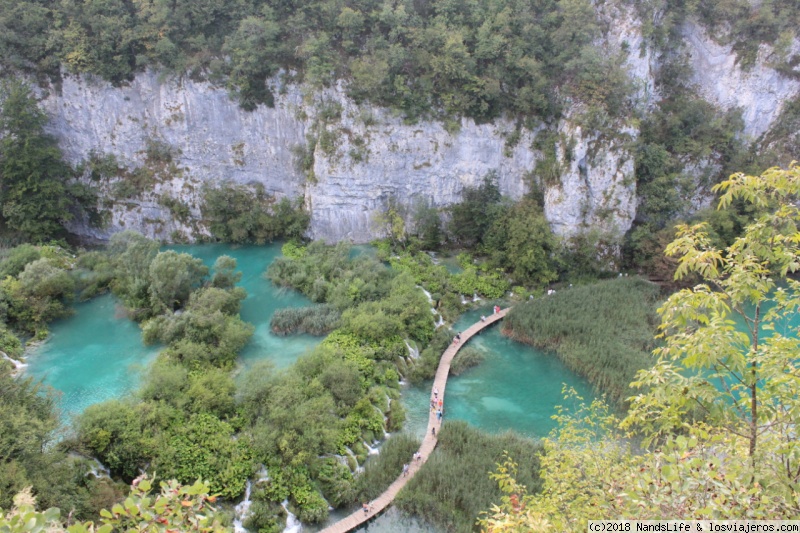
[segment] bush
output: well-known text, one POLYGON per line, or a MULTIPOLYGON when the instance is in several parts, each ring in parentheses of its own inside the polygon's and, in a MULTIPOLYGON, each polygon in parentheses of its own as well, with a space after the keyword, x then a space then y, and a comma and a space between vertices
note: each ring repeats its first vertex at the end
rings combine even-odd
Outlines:
POLYGON ((379 454, 370 458, 365 464, 364 471, 357 479, 357 489, 358 501, 369 501, 374 499, 386 490, 389 486, 402 472, 403 465, 412 463, 413 455, 420 447, 420 441, 404 432, 393 436, 384 443, 379 454))
POLYGON ((473 347, 468 346, 460 349, 451 362, 450 371, 452 375, 458 376, 467 370, 482 363, 486 356, 479 350, 473 347))
POLYGON ((201 211, 211 233, 218 241, 236 243, 252 243, 263 244, 280 238, 301 239, 307 228, 310 218, 299 202, 294 204, 286 198, 278 201, 266 192, 262 184, 258 184, 253 188, 227 183, 216 188, 206 187, 203 191, 203 201, 201 211))

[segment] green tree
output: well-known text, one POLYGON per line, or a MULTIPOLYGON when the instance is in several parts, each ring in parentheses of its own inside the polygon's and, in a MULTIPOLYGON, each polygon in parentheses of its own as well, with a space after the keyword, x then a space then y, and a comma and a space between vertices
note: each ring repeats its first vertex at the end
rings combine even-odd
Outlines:
POLYGON ((125 304, 129 308, 139 313, 146 313, 150 308, 149 284, 150 276, 150 265, 158 253, 159 244, 133 231, 125 231, 113 235, 109 243, 108 249, 111 256, 115 275, 111 286, 113 291, 125 304))
POLYGON ((13 507, 7 512, 0 509, 0 530, 12 533, 109 533, 120 531, 143 533, 164 533, 172 531, 186 531, 208 533, 222 533, 231 530, 222 524, 213 505, 217 498, 209 494, 211 488, 205 483, 198 481, 192 485, 181 485, 173 480, 161 483, 160 494, 151 494, 152 483, 145 475, 133 481, 129 495, 123 502, 113 505, 110 510, 102 510, 98 522, 75 522, 70 515, 67 521, 72 524, 67 526, 58 508, 52 507, 42 512, 36 512, 36 499, 27 488, 15 495, 13 507))
POLYGON ((21 82, 13 81, 4 84, 0 90, 2 105, 0 116, 0 203, 3 221, 9 230, 20 233, 29 240, 42 241, 63 233, 63 223, 73 218, 69 210, 71 202, 66 180, 71 177, 72 171, 62 160, 62 155, 54 138, 44 133, 47 117, 37 104, 29 88, 21 82))
POLYGON ((236 271, 237 265, 237 261, 233 258, 226 255, 222 255, 216 259, 212 269, 214 273, 211 282, 212 286, 226 290, 233 289, 237 283, 241 280, 242 274, 236 271))
POLYGON ((461 202, 450 207, 451 216, 448 226, 448 231, 452 238, 460 244, 467 246, 473 246, 483 242, 484 236, 500 213, 500 205, 501 197, 495 174, 491 174, 486 176, 479 187, 468 187, 463 190, 461 202))
POLYGON ((800 480, 800 445, 795 437, 800 385, 795 377, 799 371, 796 357, 800 344, 796 331, 787 325, 800 305, 800 283, 793 278, 800 265, 800 212, 794 200, 800 192, 800 167, 793 166, 786 170, 771 168, 759 176, 734 175, 714 188, 721 193, 720 208, 728 207, 734 200, 742 200, 766 211, 745 229, 733 243, 723 248, 715 246, 708 234, 706 224, 679 227, 677 238, 666 249, 667 255, 680 257, 675 278, 697 273, 702 279, 701 283, 673 294, 660 309, 663 346, 655 350, 658 360, 652 369, 640 371, 635 385, 645 390, 633 398, 626 425, 641 428, 650 441, 685 427, 697 416, 747 441, 748 453, 754 469, 760 462, 771 465, 775 477, 794 490, 800 480))
POLYGON ((150 276, 149 291, 153 308, 158 312, 180 308, 188 301, 190 295, 194 289, 198 288, 208 273, 208 269, 201 260, 188 254, 168 250, 157 254, 149 266, 150 276))
POLYGON ((525 199, 512 206, 505 206, 486 233, 484 241, 486 251, 491 254, 491 261, 495 266, 508 270, 517 283, 533 285, 544 285, 557 279, 554 258, 558 243, 548 224, 541 207, 532 199, 525 199))
POLYGON ((504 495, 479 521, 483 531, 494 533, 587 531, 587 521, 603 519, 660 520, 667 516, 676 519, 775 519, 796 517, 797 509, 795 494, 788 494, 773 483, 759 485, 752 482, 754 474, 761 479, 769 469, 752 469, 746 459, 747 445, 745 440, 704 425, 691 426, 684 435, 666 437, 655 451, 634 450, 624 432, 619 429, 620 421, 600 399, 587 406, 582 404, 574 414, 560 408, 557 418, 560 427, 542 443, 544 449, 540 459, 543 485, 539 494, 531 494, 518 480, 515 463, 507 455, 491 477, 497 481, 504 495))
POLYGON ((241 106, 247 110, 253 110, 259 104, 273 105, 273 97, 265 82, 277 69, 277 55, 280 26, 274 21, 271 9, 265 5, 263 17, 247 17, 240 22, 236 31, 227 38, 223 50, 230 58, 229 86, 239 100, 241 106))

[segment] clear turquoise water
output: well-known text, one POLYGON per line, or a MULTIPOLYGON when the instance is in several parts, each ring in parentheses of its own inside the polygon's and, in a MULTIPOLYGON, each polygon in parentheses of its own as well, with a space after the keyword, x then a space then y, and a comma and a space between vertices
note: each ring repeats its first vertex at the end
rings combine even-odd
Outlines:
POLYGON ((299 292, 277 287, 264 277, 267 266, 280 256, 280 244, 272 244, 264 246, 236 246, 221 244, 192 245, 170 246, 170 249, 189 254, 201 259, 210 267, 219 256, 228 255, 237 259, 238 269, 242 274, 240 284, 249 294, 242 304, 241 313, 242 319, 254 325, 256 329, 250 342, 240 354, 245 365, 267 358, 274 362, 277 368, 284 368, 290 365, 301 355, 318 344, 322 338, 306 335, 298 335, 286 337, 276 336, 271 332, 269 322, 275 311, 280 308, 309 306, 313 303, 299 292))
POLYGON ((68 318, 53 323, 50 328, 51 333, 46 342, 28 351, 28 374, 50 386, 59 393, 59 405, 64 419, 81 412, 90 405, 120 396, 136 386, 142 370, 153 360, 159 347, 146 347, 142 344, 140 331, 137 324, 125 317, 112 295, 104 295, 87 302, 74 305, 75 314, 68 318))
MULTIPOLYGON (((143 346, 139 326, 125 317, 112 295, 105 295, 74 306, 75 315, 51 324, 51 335, 44 344, 29 350, 27 374, 39 379, 60 393, 59 405, 65 418, 81 412, 89 405, 120 396, 134 389, 138 384, 141 372, 154 358, 160 348, 143 346)), ((266 268, 280 253, 280 244, 266 246, 190 245, 169 247, 178 251, 192 254, 211 266, 218 256, 226 254, 237 259, 239 269, 243 274, 240 285, 247 290, 248 296, 242 306, 242 318, 255 325, 255 333, 241 355, 246 366, 256 361, 269 358, 279 369, 288 366, 300 355, 320 342, 320 338, 308 336, 277 337, 270 332, 269 321, 276 308, 310 305, 310 301, 297 292, 278 288, 262 276, 266 268)))
MULTIPOLYGON (((512 429, 519 433, 532 437, 545 437, 557 424, 551 419, 557 405, 566 405, 562 391, 563 386, 573 387, 588 403, 594 398, 591 385, 571 372, 554 356, 501 336, 498 325, 489 328, 470 340, 468 345, 476 348, 484 353, 484 362, 458 376, 450 376, 445 394, 445 418, 463 420, 485 431, 496 433, 512 429)), ((422 436, 426 426, 431 387, 429 382, 416 387, 410 387, 405 391, 404 399, 409 421, 407 430, 422 436)), ((465 313, 453 328, 460 332, 491 312, 491 307, 465 313)))
MULTIPOLYGON (((457 377, 450 376, 445 397, 447 418, 465 420, 475 426, 490 432, 501 432, 510 429, 534 437, 545 436, 555 425, 551 419, 555 406, 563 403, 562 383, 575 387, 589 402, 592 397, 590 386, 564 368, 556 358, 501 336, 498 327, 491 327, 469 343, 485 353, 485 362, 457 377)), ((66 414, 77 414, 93 403, 120 396, 136 387, 142 370, 156 355, 158 348, 142 346, 138 325, 122 316, 113 297, 108 295, 75 306, 75 315, 52 325, 49 341, 30 351, 28 373, 62 392, 60 406, 66 414)), ((286 367, 322 339, 310 336, 277 337, 269 331, 269 319, 277 308, 311 305, 308 300, 297 292, 277 288, 262 276, 266 268, 280 253, 280 245, 259 246, 200 245, 170 246, 174 250, 192 254, 211 266, 219 255, 227 254, 237 259, 239 269, 244 274, 240 283, 249 294, 242 306, 242 318, 256 326, 254 337, 241 355, 245 365, 268 357, 279 367, 286 367)), ((397 511, 389 511, 359 531, 367 533, 385 533, 404 532, 437 533, 438 529, 397 511)), ((431 383, 405 388, 403 401, 408 411, 407 430, 422 436, 425 430, 431 383)), ((492 311, 488 308, 469 312, 455 325, 455 330, 462 330, 492 311)), ((360 248, 355 254, 366 252, 360 248)))

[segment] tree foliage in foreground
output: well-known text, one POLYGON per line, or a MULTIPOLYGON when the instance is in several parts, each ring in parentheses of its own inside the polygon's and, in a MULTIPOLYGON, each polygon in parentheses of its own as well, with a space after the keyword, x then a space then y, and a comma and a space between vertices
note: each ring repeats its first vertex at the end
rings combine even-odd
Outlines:
POLYGON ((653 368, 640 371, 634 384, 644 390, 630 400, 632 406, 623 422, 594 404, 586 418, 563 418, 560 436, 545 442, 547 452, 543 458, 545 489, 540 495, 528 495, 514 479, 513 462, 505 462, 494 476, 507 495, 480 522, 487 532, 517 531, 521 527, 539 531, 585 531, 587 519, 612 518, 776 519, 800 517, 800 447, 795 436, 800 405, 800 371, 796 357, 800 346, 796 329, 787 325, 800 305, 800 283, 793 278, 800 267, 800 211, 796 204, 800 189, 800 167, 794 165, 786 170, 771 168, 759 176, 733 175, 715 188, 721 193, 720 208, 740 199, 764 212, 727 247, 715 247, 702 225, 680 227, 677 239, 667 247, 667 253, 681 257, 676 275, 698 274, 703 282, 673 294, 660 309, 662 346, 653 351, 658 358, 653 368), (645 453, 634 454, 627 443, 633 429, 644 438, 645 453))
POLYGON ((59 508, 49 508, 43 512, 37 512, 35 508, 36 500, 27 489, 14 497, 14 505, 7 513, 0 509, 0 531, 12 533, 108 533, 124 531, 130 533, 167 533, 173 531, 188 531, 202 533, 220 533, 230 531, 218 518, 213 504, 217 496, 210 496, 208 486, 201 482, 183 486, 174 481, 161 483, 160 494, 151 494, 152 483, 145 477, 136 479, 131 487, 130 495, 121 503, 116 504, 109 510, 102 510, 98 522, 73 522, 67 517, 62 517, 59 508))
POLYGON ((769 468, 753 468, 747 460, 747 441, 710 426, 698 424, 692 426, 682 435, 666 437, 656 449, 642 453, 633 448, 625 433, 619 429, 620 421, 601 400, 597 400, 572 415, 562 410, 558 414, 559 427, 550 438, 544 439, 541 460, 542 491, 531 494, 519 480, 513 457, 506 456, 491 476, 505 495, 478 520, 482 531, 489 533, 544 532, 584 532, 589 520, 614 519, 658 520, 665 519, 765 519, 796 518, 800 510, 796 493, 786 493, 769 480, 769 468))
POLYGON ((748 442, 748 453, 754 465, 766 461, 775 453, 781 458, 773 475, 792 488, 800 481, 800 446, 795 438, 800 388, 796 356, 800 347, 797 331, 788 325, 800 306, 800 284, 793 275, 800 267, 800 209, 795 205, 800 189, 800 167, 794 166, 785 171, 774 167, 759 176, 734 175, 714 188, 722 193, 720 208, 740 199, 767 210, 729 246, 721 249, 713 245, 703 225, 680 227, 677 239, 667 247, 666 254, 681 256, 676 277, 697 273, 704 282, 673 294, 659 310, 662 318, 661 335, 665 344, 655 351, 658 361, 652 369, 641 372, 635 385, 648 391, 633 398, 627 425, 641 428, 651 439, 684 428, 691 417, 699 417, 748 442))

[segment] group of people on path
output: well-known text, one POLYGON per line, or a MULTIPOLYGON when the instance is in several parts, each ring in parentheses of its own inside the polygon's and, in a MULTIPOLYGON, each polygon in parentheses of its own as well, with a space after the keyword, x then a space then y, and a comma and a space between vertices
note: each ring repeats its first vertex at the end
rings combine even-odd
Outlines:
MULTIPOLYGON (((437 421, 441 424, 443 417, 443 398, 439 398, 439 392, 438 387, 433 387, 433 396, 430 403, 431 413, 436 413, 437 421)), ((365 517, 374 509, 371 503, 363 502, 362 507, 365 517)), ((416 451, 412 457, 412 462, 419 464, 422 457, 421 451, 416 451)), ((408 477, 410 470, 410 463, 405 463, 402 468, 402 477, 408 477)), ((454 344, 458 344, 461 339, 460 332, 455 335, 453 342, 454 344)), ((431 432, 433 437, 436 438, 436 427, 432 425, 431 432)), ((498 305, 494 305, 494 314, 499 313, 501 309, 498 305)), ((481 315, 481 321, 485 323, 486 317, 481 315)))

